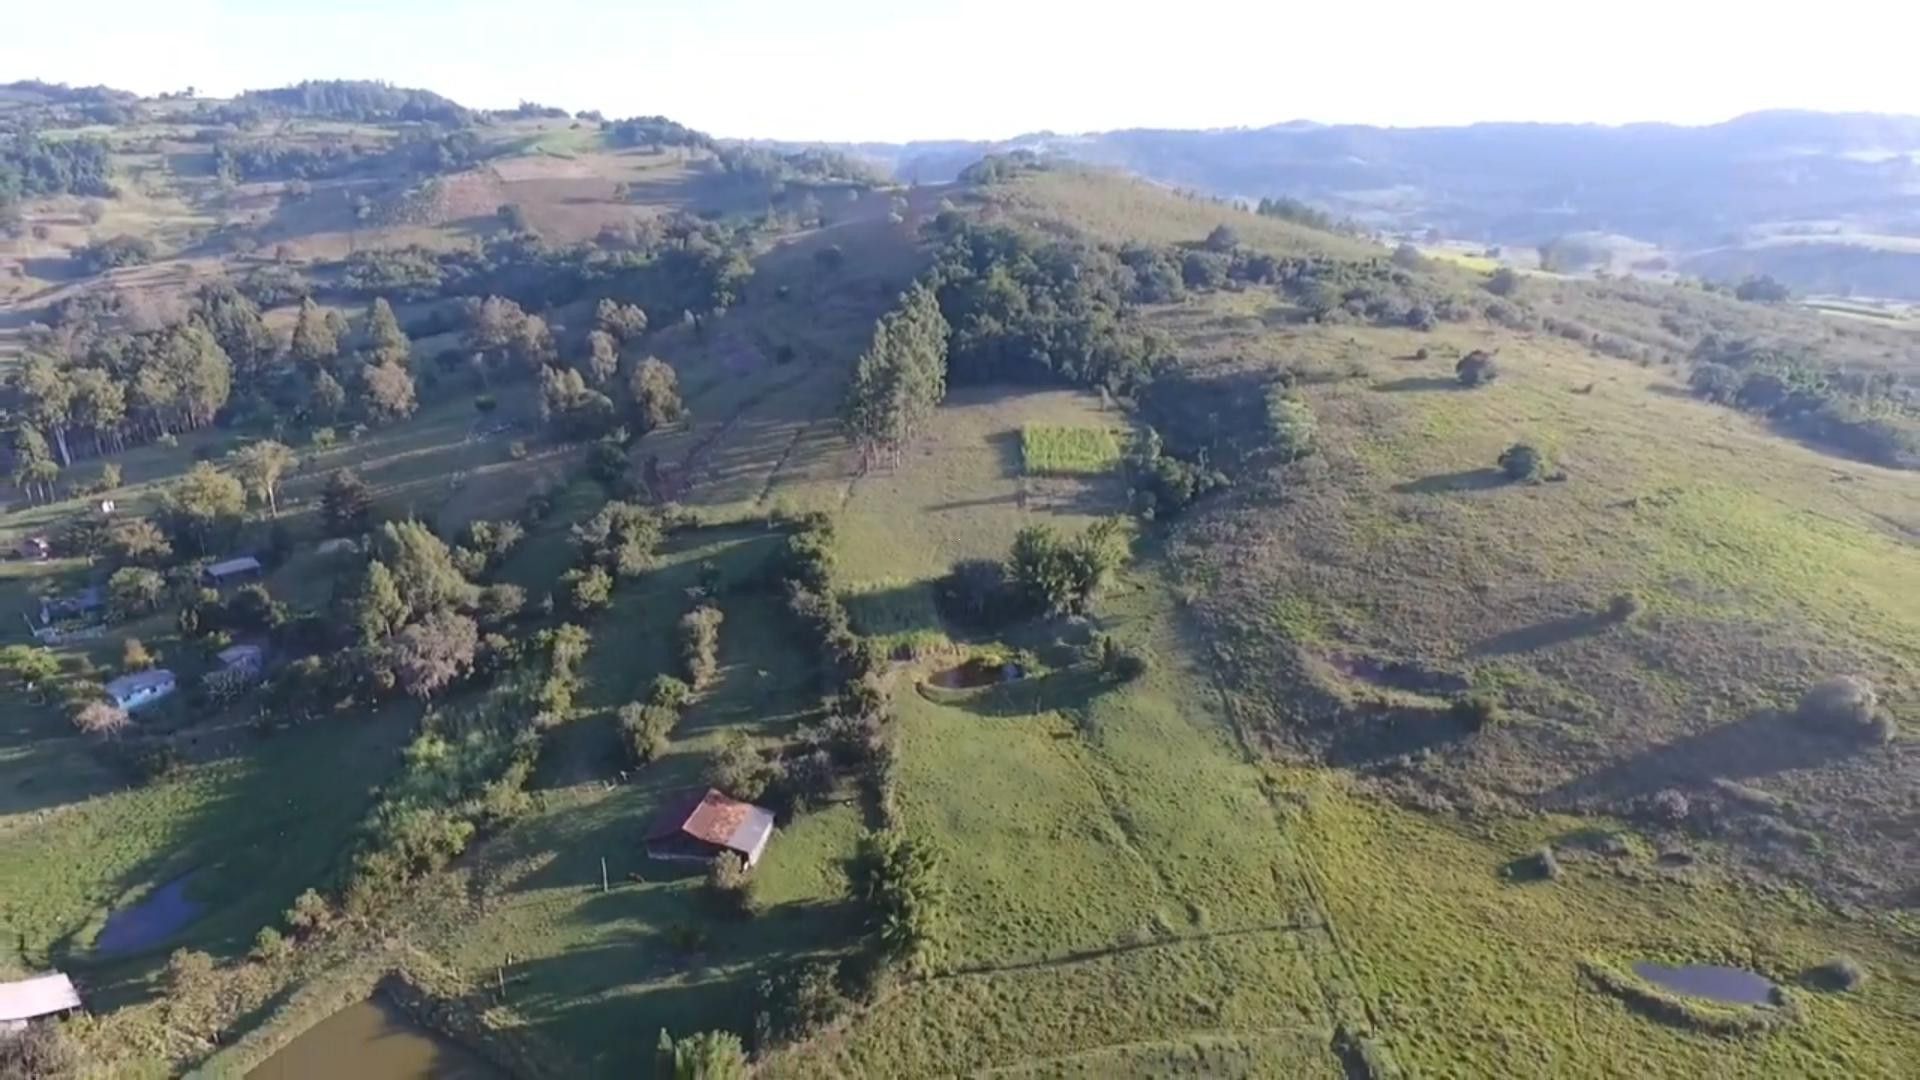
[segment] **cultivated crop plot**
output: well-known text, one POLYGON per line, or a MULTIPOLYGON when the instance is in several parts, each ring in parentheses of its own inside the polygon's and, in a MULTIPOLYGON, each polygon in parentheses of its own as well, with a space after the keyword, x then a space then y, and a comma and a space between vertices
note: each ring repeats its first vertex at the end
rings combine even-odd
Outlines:
MULTIPOLYGON (((1920 148, 1920 127, 1899 117, 1768 114, 1715 125, 1280 126, 895 143, 719 138, 654 109, 492 108, 382 81, 323 80, 245 91, 208 71, 217 94, 14 81, 0 94, 0 1077, 421 1077, 1911 1077, 1919 1061, 1920 355, 1913 223, 1891 212, 1920 148)), ((604 12, 570 68, 688 76, 647 51, 711 15, 604 12)), ((753 103, 768 125, 842 76, 821 70, 753 103)), ((332 15, 257 17, 318 49, 332 15)), ((842 93, 820 130, 890 103, 842 93)), ((491 85, 527 66, 476 40, 491 85)), ((759 53, 730 66, 740 86, 788 61, 759 53)), ((809 34, 768 14, 767 43, 809 34)), ((859 41, 900 37, 878 13, 859 41)), ((733 83, 699 91, 722 117, 733 83)))

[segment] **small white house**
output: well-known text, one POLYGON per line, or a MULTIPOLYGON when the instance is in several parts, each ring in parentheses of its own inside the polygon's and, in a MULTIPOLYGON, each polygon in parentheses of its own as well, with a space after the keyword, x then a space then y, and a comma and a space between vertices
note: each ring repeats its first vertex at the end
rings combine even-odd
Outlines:
POLYGON ((174 673, 166 669, 154 669, 122 676, 107 683, 104 689, 118 707, 129 711, 140 708, 166 697, 174 692, 177 685, 174 673))
POLYGON ((69 1013, 80 1008, 82 1003, 69 977, 63 973, 55 972, 49 974, 0 983, 0 1035, 23 1030, 28 1021, 69 1013))

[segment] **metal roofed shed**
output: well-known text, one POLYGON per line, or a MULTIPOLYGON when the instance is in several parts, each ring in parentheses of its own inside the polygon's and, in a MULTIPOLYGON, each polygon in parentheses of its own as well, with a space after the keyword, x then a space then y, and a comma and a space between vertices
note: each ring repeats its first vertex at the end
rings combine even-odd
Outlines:
POLYGON ((0 1030, 16 1029, 29 1020, 56 1015, 80 1008, 82 1003, 69 977, 63 973, 56 972, 0 984, 0 1030))
POLYGON ((726 796, 715 788, 688 792, 670 799, 654 819, 646 835, 646 849, 650 858, 666 860, 710 861, 728 850, 738 854, 749 868, 758 862, 772 833, 774 821, 770 810, 726 796))

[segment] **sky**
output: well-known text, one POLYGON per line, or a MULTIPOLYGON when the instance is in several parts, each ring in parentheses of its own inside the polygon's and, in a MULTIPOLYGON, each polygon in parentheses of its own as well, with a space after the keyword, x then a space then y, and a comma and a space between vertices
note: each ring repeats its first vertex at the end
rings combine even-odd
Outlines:
POLYGON ((188 87, 217 95, 315 78, 372 78, 435 90, 472 107, 511 107, 523 99, 616 116, 659 113, 722 137, 895 141, 932 138, 995 139, 1038 130, 1085 132, 1126 127, 1253 127, 1296 119, 1409 126, 1496 120, 1711 123, 1763 108, 1920 113, 1920 84, 1908 53, 1920 36, 1920 3, 1885 0, 1827 8, 1718 0, 1644 0, 1288 3, 1284 0, 1106 0, 952 0, 929 4, 844 0, 91 0, 75 7, 44 0, 8 0, 0 22, 0 77, 110 85, 149 94, 188 87))

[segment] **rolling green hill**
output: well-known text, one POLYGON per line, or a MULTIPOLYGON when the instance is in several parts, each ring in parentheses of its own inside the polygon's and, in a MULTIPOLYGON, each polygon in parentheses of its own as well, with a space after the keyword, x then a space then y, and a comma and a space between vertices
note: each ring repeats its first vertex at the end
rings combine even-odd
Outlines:
POLYGON ((52 645, 53 672, 33 674, 19 617, 8 619, 0 785, 2 968, 74 972, 91 1013, 60 1028, 93 1075, 242 1074, 375 987, 512 1076, 649 1076, 660 1034, 735 1033, 761 1075, 1898 1076, 1919 1055, 1914 744, 1920 688, 1920 510, 1908 399, 1920 354, 1907 330, 1656 283, 1488 272, 1091 170, 1003 163, 959 184, 891 188, 830 157, 740 151, 664 121, 472 114, 434 95, 329 84, 229 102, 127 102, 103 129, 118 195, 36 195, 7 247, 8 427, 46 423, 37 371, 125 373, 142 419, 154 377, 215 311, 200 287, 224 278, 258 299, 267 334, 208 423, 91 429, 70 414, 75 462, 8 494, 0 538, 57 540, 53 559, 7 562, 0 608, 35 620, 40 598, 118 580, 119 609, 99 635, 52 645), (231 548, 265 555, 264 603, 195 590, 181 477, 269 438, 294 451, 276 495, 225 514, 231 548), (778 830, 743 887, 645 855, 647 825, 677 791, 713 783, 776 808, 778 830), (69 723, 137 639, 197 687, 105 736, 69 723), (947 320, 938 393, 877 377, 890 346, 874 329, 919 281, 947 320), (1667 993, 1632 971, 1640 961, 1733 965, 1777 984, 1760 1008, 1667 993), (107 920, 181 880, 195 916, 126 952, 101 946, 107 920), (198 681, 232 640, 271 645, 270 683, 228 698, 198 681), (180 544, 166 557, 85 536, 102 495, 180 544), (1822 726, 1801 696, 1838 675, 1871 687, 1870 725, 1822 726), (147 264, 87 273, 79 249, 122 231, 153 242, 147 264), (1073 592, 1077 537, 1123 532, 1123 564, 1073 592), (930 397, 893 440, 855 446, 847 418, 930 397), (403 367, 416 407, 386 409, 363 368, 403 367), (369 302, 391 299, 408 347, 381 360, 369 302), (460 619, 482 640, 442 666, 419 655, 460 619), (366 480, 370 525, 342 521, 339 469, 366 480), (327 309, 347 320, 335 355, 305 358, 327 309), (683 620, 709 606, 721 617, 706 655, 683 620), (344 375, 346 402, 323 414, 319 371, 344 375), (653 359, 667 366, 682 413, 660 403, 653 359), (1829 984, 1841 956, 1866 974, 1845 991, 1829 984), (143 603, 126 570, 165 570, 143 603))

